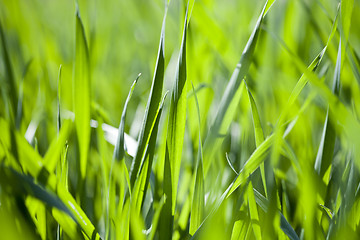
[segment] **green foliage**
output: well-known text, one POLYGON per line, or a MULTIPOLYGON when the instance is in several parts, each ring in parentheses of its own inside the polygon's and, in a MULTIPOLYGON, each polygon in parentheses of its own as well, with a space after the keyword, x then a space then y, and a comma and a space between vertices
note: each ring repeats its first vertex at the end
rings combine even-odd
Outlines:
POLYGON ((360 2, 352 0, 311 1, 301 0, 277 1, 174 1, 75 1, 5 0, 0 3, 0 213, 1 239, 238 239, 360 239, 360 233, 360 29, 360 2))

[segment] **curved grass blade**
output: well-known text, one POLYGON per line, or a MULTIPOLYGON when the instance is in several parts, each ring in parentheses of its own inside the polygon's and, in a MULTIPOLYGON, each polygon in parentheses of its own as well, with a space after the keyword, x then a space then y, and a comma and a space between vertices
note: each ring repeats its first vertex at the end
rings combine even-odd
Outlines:
MULTIPOLYGON (((267 12, 274 1, 267 1, 265 4, 254 29, 246 45, 239 61, 228 83, 225 91, 222 98, 214 121, 211 126, 210 131, 205 141, 204 150, 205 155, 204 158, 205 159, 204 166, 204 173, 206 177, 206 175, 213 159, 212 155, 208 155, 209 152, 214 153, 213 148, 214 150, 215 140, 218 136, 220 128, 223 128, 223 124, 224 118, 228 110, 229 105, 231 105, 238 90, 241 82, 248 72, 254 53, 257 42, 260 32, 262 21, 265 15, 265 10, 267 12)), ((226 130, 229 126, 225 126, 226 130)))
POLYGON ((164 55, 165 47, 164 49, 165 33, 165 21, 167 12, 166 8, 163 20, 159 46, 157 58, 153 80, 152 85, 145 112, 145 114, 141 130, 139 135, 138 142, 138 146, 136 154, 131 166, 130 173, 130 188, 132 189, 134 185, 139 172, 140 163, 143 158, 144 152, 150 138, 152 128, 155 121, 156 116, 157 112, 162 96, 162 92, 164 76, 164 55))
POLYGON ((129 101, 130 101, 133 91, 138 80, 141 75, 141 72, 137 77, 132 84, 129 92, 125 102, 121 118, 120 124, 118 130, 117 140, 115 146, 113 155, 113 159, 120 161, 123 159, 125 152, 125 140, 124 134, 126 114, 127 109, 129 101))
POLYGON ((199 133, 199 146, 196 167, 194 193, 193 195, 191 207, 190 225, 189 232, 192 236, 200 226, 203 220, 205 203, 204 181, 203 166, 203 157, 202 148, 200 124, 201 124, 200 117, 200 110, 198 101, 194 86, 192 83, 193 94, 194 94, 198 117, 199 133))
POLYGON ((89 57, 88 47, 85 35, 85 31, 80 17, 80 13, 77 6, 76 13, 76 34, 75 57, 74 69, 73 88, 74 106, 75 118, 75 122, 79 146, 80 152, 80 174, 82 179, 84 179, 86 174, 86 170, 88 154, 90 139, 90 125, 89 127, 90 119, 90 80, 89 57))

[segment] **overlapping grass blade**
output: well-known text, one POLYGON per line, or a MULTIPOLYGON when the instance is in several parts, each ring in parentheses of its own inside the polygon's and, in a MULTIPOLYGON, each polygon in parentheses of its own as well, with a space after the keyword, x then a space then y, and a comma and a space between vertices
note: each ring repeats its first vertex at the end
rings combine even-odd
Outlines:
POLYGON ((229 106, 232 102, 240 86, 241 82, 248 72, 254 53, 258 38, 260 33, 261 25, 265 15, 265 12, 267 12, 274 1, 267 1, 259 17, 255 27, 246 45, 239 61, 228 83, 225 91, 222 98, 214 121, 210 128, 210 132, 209 132, 204 144, 204 154, 205 152, 204 161, 204 172, 205 177, 211 164, 213 156, 207 154, 209 153, 214 154, 215 145, 215 139, 218 137, 220 128, 226 128, 227 130, 228 126, 223 126, 224 117, 226 116, 229 106))
MULTIPOLYGON (((76 202, 70 193, 66 189, 63 185, 58 183, 56 175, 48 170, 43 164, 43 161, 41 157, 28 143, 18 132, 11 131, 14 135, 19 155, 19 161, 23 167, 29 174, 41 184, 43 184, 47 188, 55 193, 61 200, 69 210, 77 223, 89 238, 94 235, 95 239, 100 239, 100 238, 93 225, 90 221, 86 215, 76 202)), ((6 131, 10 131, 10 127, 6 121, 2 118, 0 118, 0 127, 6 131)), ((3 143, 8 149, 10 146, 9 139, 4 138, 2 134, 0 138, 3 143)))
POLYGON ((160 40, 157 58, 154 75, 145 113, 144 119, 138 140, 138 146, 137 151, 132 163, 130 171, 130 184, 132 189, 134 185, 138 174, 140 165, 143 158, 144 152, 149 141, 151 133, 151 130, 153 127, 158 109, 162 96, 162 92, 164 76, 164 70, 165 66, 164 59, 165 58, 164 54, 165 48, 164 49, 165 33, 165 22, 167 10, 166 8, 165 10, 160 37, 160 40))
POLYGON ((160 231, 159 231, 161 239, 169 239, 172 235, 174 213, 175 213, 176 200, 180 170, 185 128, 186 116, 187 85, 186 84, 186 39, 188 20, 187 16, 188 12, 188 6, 187 4, 182 40, 174 86, 171 93, 170 106, 168 125, 165 154, 164 175, 163 190, 166 197, 164 206, 161 214, 160 231))
MULTIPOLYGON (((315 169, 321 178, 322 178, 329 167, 332 164, 335 143, 336 135, 335 130, 333 124, 329 119, 329 109, 327 112, 323 130, 322 136, 317 155, 315 163, 315 169)), ((342 54, 341 53, 341 41, 340 39, 337 58, 335 70, 333 83, 333 87, 332 92, 337 96, 339 96, 340 86, 340 80, 341 58, 342 54)))
POLYGON ((79 163, 81 179, 84 179, 86 174, 86 169, 87 163, 90 138, 90 75, 89 56, 88 47, 85 34, 85 30, 80 17, 80 13, 77 7, 76 14, 76 33, 75 58, 73 78, 73 92, 74 104, 75 122, 79 146, 80 152, 80 165, 79 163))

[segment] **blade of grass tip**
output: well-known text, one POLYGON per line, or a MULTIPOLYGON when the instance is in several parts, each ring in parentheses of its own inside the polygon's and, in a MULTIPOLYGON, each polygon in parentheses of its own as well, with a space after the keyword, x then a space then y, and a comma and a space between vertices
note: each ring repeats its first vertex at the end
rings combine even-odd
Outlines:
POLYGON ((23 115, 23 86, 25 77, 31 64, 32 60, 29 60, 25 66, 21 80, 19 86, 19 97, 17 105, 16 117, 15 122, 16 129, 20 129, 21 122, 23 115))
MULTIPOLYGON (((121 118, 118 130, 117 139, 114 150, 113 155, 113 157, 110 169, 109 177, 108 181, 109 181, 108 185, 109 187, 107 192, 108 198, 107 196, 106 212, 107 216, 106 223, 106 239, 108 238, 109 234, 111 221, 110 216, 110 202, 112 198, 110 197, 110 193, 114 193, 113 189, 110 188, 115 187, 112 183, 111 185, 114 163, 115 165, 115 161, 120 162, 121 166, 126 168, 124 165, 125 146, 124 135, 125 124, 127 108, 133 92, 135 87, 138 80, 141 75, 141 73, 139 73, 137 77, 132 84, 125 102, 121 117, 121 118)), ((128 180, 128 176, 124 176, 127 178, 128 180)), ((124 168, 121 169, 125 170, 124 168)))
POLYGON ((73 85, 74 108, 75 116, 75 122, 80 152, 80 175, 81 179, 85 179, 90 137, 90 80, 89 57, 88 47, 85 35, 85 30, 81 19, 79 10, 76 4, 76 34, 75 55, 73 85))
POLYGON ((175 78, 175 84, 172 91, 170 102, 170 109, 168 126, 167 145, 169 156, 171 172, 172 186, 172 214, 174 215, 175 211, 176 199, 178 182, 179 178, 181 161, 182 150, 184 138, 186 117, 186 110, 187 80, 186 57, 186 40, 188 21, 187 14, 188 16, 188 5, 187 7, 185 17, 182 40, 178 62, 177 72, 175 78))
POLYGON ((167 138, 166 138, 164 171, 163 190, 165 197, 165 204, 161 213, 159 235, 161 239, 171 239, 173 231, 173 223, 176 203, 177 187, 179 178, 183 143, 185 130, 186 114, 186 98, 187 94, 186 81, 186 37, 188 21, 187 18, 189 5, 187 5, 184 24, 182 40, 175 79, 175 84, 171 93, 170 106, 170 110, 168 122, 167 138))
POLYGON ((205 203, 204 183, 203 164, 202 142, 201 139, 201 129, 200 110, 198 101, 197 97, 193 83, 192 84, 192 88, 195 100, 198 118, 199 138, 199 144, 195 175, 195 182, 194 191, 191 208, 190 225, 189 232, 192 236, 200 226, 203 220, 205 203))
MULTIPOLYGON (((259 115, 255 101, 249 89, 245 80, 244 78, 244 80, 247 90, 251 108, 255 134, 256 147, 260 147, 259 146, 264 140, 264 135, 259 115)), ((265 193, 265 196, 267 196, 267 190, 265 174, 265 170, 264 163, 261 163, 260 168, 262 181, 265 193)))
POLYGON ((3 60, 5 67, 6 76, 8 83, 7 81, 8 89, 8 97, 10 100, 11 106, 12 112, 11 110, 10 116, 12 114, 13 119, 16 113, 16 112, 18 100, 18 96, 16 84, 16 80, 14 75, 13 70, 8 51, 9 48, 8 48, 3 28, 1 22, 0 23, 0 36, 2 44, 3 60))
MULTIPOLYGON (((226 88, 222 98, 214 121, 211 126, 209 134, 205 141, 204 150, 205 154, 214 148, 215 138, 217 138, 219 130, 221 127, 229 105, 230 105, 234 98, 242 80, 248 72, 255 50, 261 27, 262 21, 265 15, 265 10, 267 12, 274 1, 267 1, 264 6, 253 31, 244 49, 240 59, 234 71, 226 88)), ((211 164, 212 156, 205 156, 204 169, 205 177, 211 164)))
POLYGON ((120 161, 123 159, 125 152, 125 144, 124 137, 126 113, 129 101, 130 101, 132 94, 138 80, 141 75, 141 73, 139 73, 137 77, 132 84, 129 92, 125 102, 121 118, 120 124, 118 130, 117 140, 115 146, 113 155, 113 159, 120 161))
MULTIPOLYGON (((336 137, 335 129, 332 122, 329 121, 329 108, 327 112, 323 130, 322 136, 317 155, 315 163, 315 169, 318 174, 322 178, 327 170, 330 166, 332 162, 336 137)), ((339 96, 340 86, 340 80, 341 58, 342 54, 341 53, 341 37, 340 39, 339 46, 334 75, 333 83, 333 87, 332 92, 337 96, 339 96)))
POLYGON ((165 50, 164 46, 165 36, 165 23, 167 12, 167 7, 165 10, 160 37, 160 41, 154 75, 152 83, 151 89, 146 108, 143 123, 140 132, 138 140, 138 146, 135 157, 133 160, 130 171, 130 184, 132 189, 135 183, 139 170, 140 165, 144 154, 144 152, 149 140, 151 132, 150 131, 155 121, 155 116, 159 107, 162 96, 162 92, 164 76, 164 69, 165 65, 164 60, 165 56, 164 55, 165 50))
POLYGON ((57 100, 57 130, 58 134, 59 134, 61 127, 61 106, 60 108, 61 102, 61 76, 62 66, 61 64, 59 68, 58 79, 58 83, 57 100))

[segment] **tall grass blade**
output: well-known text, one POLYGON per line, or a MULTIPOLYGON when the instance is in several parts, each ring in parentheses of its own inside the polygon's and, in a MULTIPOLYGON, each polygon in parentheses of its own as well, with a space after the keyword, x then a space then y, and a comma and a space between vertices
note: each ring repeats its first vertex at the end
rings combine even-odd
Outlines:
POLYGON ((88 47, 86 39, 84 27, 81 20, 80 15, 79 9, 77 7, 76 14, 76 35, 75 56, 73 84, 73 89, 75 121, 76 129, 77 133, 80 152, 80 174, 82 179, 84 179, 86 175, 86 170, 88 155, 90 139, 90 80, 89 57, 88 47))
MULTIPOLYGON (((210 128, 210 132, 209 132, 204 144, 204 153, 206 154, 204 157, 204 173, 206 177, 206 175, 213 159, 212 155, 208 155, 208 153, 214 153, 214 148, 215 140, 218 136, 220 128, 222 128, 224 117, 226 114, 229 106, 233 100, 236 93, 240 86, 241 82, 248 72, 254 53, 257 42, 260 32, 262 21, 265 15, 265 10, 269 10, 270 6, 275 1, 267 1, 258 19, 255 27, 244 49, 240 59, 228 83, 225 91, 222 98, 214 121, 210 128)), ((229 126, 225 126, 226 129, 229 126)))
POLYGON ((143 123, 140 132, 138 140, 138 146, 136 154, 131 166, 130 173, 130 179, 131 189, 134 185, 139 172, 139 168, 147 145, 150 138, 152 128, 155 121, 156 115, 162 96, 162 92, 164 76, 164 69, 165 65, 164 60, 165 56, 164 55, 165 47, 164 49, 165 33, 165 22, 167 10, 166 8, 165 12, 162 25, 160 40, 157 58, 154 75, 145 113, 143 123))
POLYGON ((175 212, 177 189, 180 171, 181 160, 184 137, 186 117, 186 112, 187 80, 186 76, 187 72, 186 67, 186 42, 187 26, 188 22, 187 15, 188 13, 186 9, 182 41, 181 45, 180 52, 174 86, 171 95, 170 103, 170 107, 167 137, 167 146, 168 158, 170 162, 171 174, 172 192, 165 192, 166 195, 172 194, 172 214, 176 213, 175 212))

